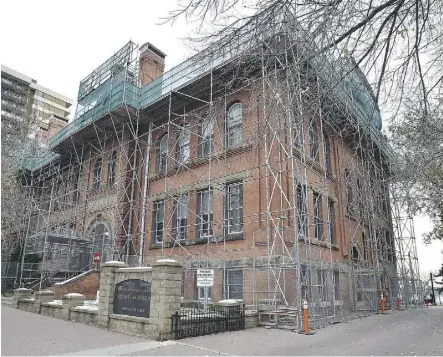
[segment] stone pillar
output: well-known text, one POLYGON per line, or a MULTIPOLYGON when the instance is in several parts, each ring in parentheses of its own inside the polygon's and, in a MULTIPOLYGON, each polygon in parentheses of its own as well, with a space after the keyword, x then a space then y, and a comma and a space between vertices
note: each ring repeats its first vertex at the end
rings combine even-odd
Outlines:
POLYGON ((19 289, 14 289, 13 303, 13 307, 18 308, 18 303, 19 299, 26 298, 30 298, 31 296, 32 291, 31 289, 23 288, 17 288, 19 289))
POLYGON ((77 293, 71 293, 64 295, 62 298, 62 309, 63 319, 69 320, 70 316, 70 309, 71 307, 82 306, 84 305, 85 297, 84 295, 77 293))
POLYGON ((174 260, 166 259, 156 261, 152 268, 151 302, 150 313, 150 338, 161 341, 173 339, 173 335, 171 325, 171 318, 173 314, 180 310, 181 300, 181 283, 182 265, 174 260))
POLYGON ((41 310, 41 304, 44 303, 50 302, 54 300, 54 292, 47 290, 42 290, 44 291, 39 291, 35 292, 35 296, 34 307, 35 312, 40 314, 41 310))
POLYGON ((113 312, 113 305, 115 285, 115 271, 116 269, 128 267, 128 265, 122 262, 116 261, 109 261, 101 265, 101 270, 99 290, 100 290, 99 298, 98 319, 97 317, 98 326, 105 328, 108 328, 109 322, 109 314, 113 312))

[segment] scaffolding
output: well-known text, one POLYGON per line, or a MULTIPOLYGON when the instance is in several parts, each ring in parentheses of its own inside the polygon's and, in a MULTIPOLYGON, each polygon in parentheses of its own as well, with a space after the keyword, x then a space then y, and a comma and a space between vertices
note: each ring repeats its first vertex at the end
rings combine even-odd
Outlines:
POLYGON ((290 11, 262 13, 240 29, 144 86, 140 86, 139 48, 131 41, 80 83, 78 107, 75 120, 50 140, 50 151, 26 163, 27 186, 33 214, 26 218, 25 248, 22 260, 20 285, 38 279, 40 285, 54 277, 65 278, 89 269, 93 254, 99 253, 101 261, 122 260, 133 266, 150 265, 159 258, 174 258, 183 264, 182 293, 184 300, 200 300, 203 291, 196 287, 195 274, 198 267, 215 269, 215 284, 210 293, 211 300, 241 299, 252 309, 261 311, 264 322, 272 323, 276 312, 280 315, 279 324, 292 328, 302 326, 301 301, 308 299, 311 326, 318 328, 340 321, 352 314, 378 313, 381 293, 392 308, 399 296, 407 306, 418 306, 420 297, 419 275, 414 236, 410 217, 402 214, 406 206, 392 192, 394 155, 381 131, 381 117, 366 79, 350 58, 332 60, 318 52, 308 33, 300 27, 290 11), (37 265, 26 266, 27 256, 36 254, 42 259, 37 265))

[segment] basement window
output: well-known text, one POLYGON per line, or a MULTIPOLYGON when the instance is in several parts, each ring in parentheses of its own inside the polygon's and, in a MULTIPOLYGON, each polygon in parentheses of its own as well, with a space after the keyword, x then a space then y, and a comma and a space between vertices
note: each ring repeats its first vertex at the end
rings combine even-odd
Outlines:
POLYGON ((243 300, 243 269, 230 269, 225 271, 225 299, 232 299, 243 300))

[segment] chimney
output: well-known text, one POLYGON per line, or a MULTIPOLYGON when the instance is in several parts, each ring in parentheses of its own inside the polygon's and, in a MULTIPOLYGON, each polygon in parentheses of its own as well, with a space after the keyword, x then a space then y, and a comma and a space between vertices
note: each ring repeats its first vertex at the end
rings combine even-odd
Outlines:
POLYGON ((140 51, 140 73, 141 85, 144 86, 148 84, 154 80, 162 75, 164 71, 165 59, 166 55, 158 49, 148 42, 141 46, 140 51))

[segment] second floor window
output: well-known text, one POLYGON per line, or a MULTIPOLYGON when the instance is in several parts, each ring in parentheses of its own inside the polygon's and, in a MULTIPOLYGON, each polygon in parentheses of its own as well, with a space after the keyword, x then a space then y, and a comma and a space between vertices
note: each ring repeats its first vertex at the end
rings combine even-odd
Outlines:
POLYGON ((190 126, 186 125, 181 128, 178 136, 177 145, 176 157, 177 161, 179 164, 184 163, 188 161, 190 157, 190 132, 189 127, 190 126))
POLYGON ((94 169, 93 184, 93 188, 94 190, 98 190, 100 188, 101 178, 102 160, 103 159, 99 158, 95 161, 94 169))
POLYGON ((327 171, 327 172, 332 173, 331 156, 331 146, 330 137, 326 134, 324 134, 324 149, 325 167, 327 171))
POLYGON ((174 235, 176 240, 186 240, 187 226, 188 204, 188 195, 183 196, 179 197, 175 203, 174 212, 174 235))
POLYGON ((360 214, 360 216, 363 216, 363 197, 361 181, 358 179, 357 178, 356 185, 356 193, 357 203, 360 214))
POLYGON ((310 144, 310 157, 314 160, 318 162, 319 160, 319 151, 318 142, 317 131, 315 122, 311 122, 309 130, 310 144))
POLYGON ((113 152, 112 152, 108 165, 108 185, 110 186, 114 184, 115 182, 116 166, 117 156, 117 152, 115 151, 113 152))
POLYGON ((212 237, 213 233, 213 227, 212 229, 213 221, 213 191, 210 189, 198 192, 197 197, 198 222, 198 238, 200 239, 212 237))
POLYGON ((156 243, 160 243, 163 241, 164 225, 164 200, 160 201, 154 202, 153 221, 153 234, 154 242, 156 243))
POLYGON ((298 227, 299 235, 306 237, 308 236, 308 224, 307 201, 307 193, 306 186, 304 185, 298 184, 297 187, 297 197, 298 219, 298 227))
POLYGON ((201 126, 201 131, 199 141, 199 157, 207 157, 211 155, 215 152, 214 147, 214 122, 208 114, 202 119, 201 126))
POLYGON ((166 168, 167 159, 168 147, 168 134, 167 136, 166 134, 162 136, 158 142, 157 147, 157 163, 156 167, 158 172, 164 171, 166 168))
POLYGON ((241 103, 234 103, 229 109, 227 114, 226 133, 226 146, 230 147, 238 145, 242 142, 243 118, 243 107, 241 103))
POLYGON ((242 183, 234 183, 226 186, 226 207, 227 229, 227 233, 230 234, 241 233, 243 230, 243 187, 242 183))
POLYGON ((322 235, 322 196, 315 192, 313 194, 314 218, 315 228, 315 238, 319 240, 322 240, 323 236, 322 235))

